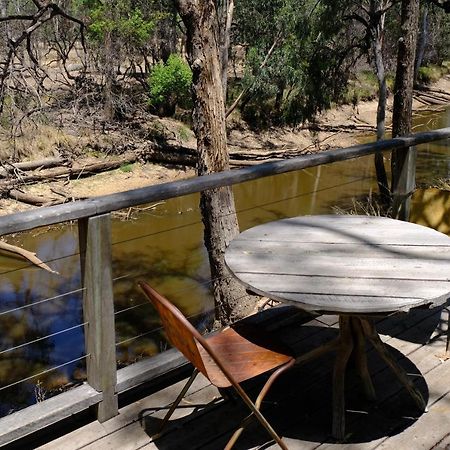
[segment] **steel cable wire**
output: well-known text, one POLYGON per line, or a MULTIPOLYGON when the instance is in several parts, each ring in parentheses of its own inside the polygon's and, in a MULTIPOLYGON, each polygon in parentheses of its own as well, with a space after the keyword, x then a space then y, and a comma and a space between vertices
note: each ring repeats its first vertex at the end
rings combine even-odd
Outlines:
POLYGON ((68 365, 84 359, 90 356, 90 354, 88 354, 71 360, 64 363, 45 370, 36 374, 31 375, 22 379, 16 381, 5 386, 0 387, 0 391, 4 390, 21 383, 32 379, 41 376, 58 369, 68 365))
POLYGON ((64 333, 79 328, 88 324, 88 322, 84 322, 84 323, 73 326, 50 334, 36 339, 31 341, 26 342, 10 348, 0 351, 0 355, 28 346, 41 341, 64 333))
MULTIPOLYGON (((374 177, 359 177, 343 183, 304 193, 265 203, 256 205, 255 205, 235 212, 239 214, 271 205, 313 194, 316 192, 322 192, 334 189, 361 181, 372 179, 374 177)), ((173 231, 175 231, 195 225, 200 224, 202 220, 197 220, 197 221, 185 224, 159 231, 150 233, 135 237, 115 242, 112 245, 122 244, 128 242, 173 231)), ((48 264, 72 257, 80 255, 79 251, 62 256, 53 258, 43 261, 44 263, 48 264)), ((34 267, 34 264, 28 264, 28 265, 15 269, 8 270, 0 273, 0 275, 5 275, 34 267)), ((231 214, 225 214, 220 217, 226 217, 231 214)), ((308 173, 308 175, 312 175, 308 173)))

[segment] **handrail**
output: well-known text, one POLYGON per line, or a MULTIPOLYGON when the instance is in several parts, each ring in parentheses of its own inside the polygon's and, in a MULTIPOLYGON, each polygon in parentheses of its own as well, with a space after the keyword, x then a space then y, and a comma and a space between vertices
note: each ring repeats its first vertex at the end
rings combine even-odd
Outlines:
POLYGON ((0 235, 29 230, 37 227, 90 217, 149 202, 164 200, 176 197, 199 192, 209 189, 232 185, 264 177, 354 158, 389 150, 406 148, 428 142, 450 138, 450 126, 439 130, 417 133, 413 135, 378 141, 374 143, 362 144, 344 148, 325 151, 315 154, 299 156, 291 159, 264 163, 255 166, 221 172, 179 181, 165 183, 113 194, 105 195, 62 205, 41 208, 0 217, 0 235))

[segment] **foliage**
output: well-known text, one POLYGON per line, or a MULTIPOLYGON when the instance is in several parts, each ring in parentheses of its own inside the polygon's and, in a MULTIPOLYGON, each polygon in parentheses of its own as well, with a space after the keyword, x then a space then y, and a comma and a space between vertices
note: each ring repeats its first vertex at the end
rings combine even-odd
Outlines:
POLYGON ((431 64, 423 67, 420 67, 418 77, 419 82, 427 84, 438 81, 440 78, 449 72, 449 69, 443 65, 444 66, 439 66, 431 64))
POLYGON ((157 22, 161 17, 160 13, 145 14, 143 9, 128 0, 122 0, 111 2, 103 2, 99 0, 79 0, 79 8, 85 11, 90 38, 99 43, 103 43, 108 33, 114 34, 116 38, 126 43, 138 46, 143 45, 147 42, 155 28, 157 22))
POLYGON ((183 108, 189 108, 191 100, 190 89, 192 81, 192 72, 188 64, 178 55, 173 54, 168 59, 166 63, 158 63, 152 70, 149 78, 150 92, 150 101, 151 105, 157 108, 164 107, 163 115, 173 114, 177 105, 183 108))
POLYGON ((183 142, 187 142, 190 138, 191 137, 191 133, 189 129, 185 126, 180 126, 178 129, 178 135, 179 139, 183 142))
POLYGON ((427 64, 434 64, 441 65, 443 61, 450 59, 450 14, 444 12, 441 8, 431 7, 429 12, 428 21, 428 44, 425 52, 424 61, 427 64))
POLYGON ((243 0, 236 5, 236 20, 235 43, 245 44, 247 50, 244 75, 241 85, 249 89, 249 98, 244 102, 242 116, 254 124, 287 123, 297 123, 312 117, 318 111, 329 106, 334 99, 338 98, 345 86, 349 71, 344 66, 345 55, 340 42, 346 41, 342 37, 343 25, 335 20, 338 9, 335 2, 328 2, 283 0, 269 1, 243 0))
POLYGON ((127 164, 123 164, 119 169, 121 172, 128 173, 132 172, 134 168, 134 164, 133 163, 129 163, 127 164))

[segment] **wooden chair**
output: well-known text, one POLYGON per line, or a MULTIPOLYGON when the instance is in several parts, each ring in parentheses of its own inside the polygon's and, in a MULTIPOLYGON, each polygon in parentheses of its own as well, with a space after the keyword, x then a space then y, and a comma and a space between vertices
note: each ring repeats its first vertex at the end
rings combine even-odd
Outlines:
POLYGON ((165 298, 143 281, 138 284, 155 307, 160 317, 168 339, 174 347, 178 348, 194 366, 194 372, 170 408, 163 420, 158 433, 155 438, 159 436, 170 417, 188 390, 199 372, 203 374, 212 384, 219 388, 233 387, 252 412, 242 423, 229 440, 225 449, 231 449, 242 432, 249 419, 254 415, 283 450, 288 448, 260 411, 262 400, 278 376, 294 365, 295 360, 289 349, 278 343, 272 337, 253 326, 239 323, 206 338, 202 336, 187 320, 181 312, 165 298), (239 383, 250 379, 276 368, 263 387, 254 404, 239 383))

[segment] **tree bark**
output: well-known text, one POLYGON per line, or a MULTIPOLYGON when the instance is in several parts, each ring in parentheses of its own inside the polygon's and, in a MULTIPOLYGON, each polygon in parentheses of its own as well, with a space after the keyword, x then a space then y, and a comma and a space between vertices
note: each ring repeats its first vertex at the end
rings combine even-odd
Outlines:
POLYGON ((428 26, 428 5, 429 4, 425 3, 422 10, 420 28, 420 32, 418 38, 417 50, 417 54, 415 59, 414 76, 414 84, 416 84, 418 79, 419 71, 420 67, 421 67, 427 42, 428 26))
MULTIPOLYGON (((112 121, 114 114, 113 87, 116 78, 115 69, 114 49, 112 32, 107 25, 105 32, 104 39, 104 78, 105 76, 104 85, 104 121, 108 122, 112 121)), ((113 21, 114 19, 112 9, 113 5, 107 0, 107 20, 113 21)))
MULTIPOLYGON (((419 13, 419 0, 402 0, 401 29, 401 36, 398 43, 398 49, 397 66, 394 90, 393 119, 392 126, 392 136, 395 137, 409 134, 411 130, 411 125, 413 90, 415 54, 416 49, 419 13)), ((391 190, 394 194, 393 205, 393 216, 406 220, 409 214, 409 196, 414 188, 415 181, 412 177, 415 170, 415 148, 404 150, 393 150, 391 160, 392 182, 391 190)))
MULTIPOLYGON (((383 42, 385 18, 385 11, 379 14, 378 21, 373 29, 374 34, 372 42, 372 49, 374 57, 379 88, 377 111, 377 140, 383 139, 385 132, 385 118, 387 91, 386 86, 386 77, 383 56, 383 42)), ((390 193, 384 161, 383 153, 375 153, 374 158, 377 180, 383 209, 388 210, 390 203, 390 193)), ((375 2, 371 1, 371 9, 370 13, 374 18, 377 14, 375 2)), ((381 1, 379 5, 380 10, 384 10, 386 6, 385 2, 381 1)))
POLYGON ((228 71, 229 52, 231 36, 231 29, 234 10, 234 0, 221 0, 219 16, 221 25, 219 30, 220 38, 220 53, 221 73, 222 89, 224 102, 226 105, 227 95, 228 71))
MULTIPOLYGON (((216 6, 214 0, 176 0, 176 6, 186 27, 188 59, 193 72, 193 98, 194 102, 193 125, 197 140, 198 158, 197 170, 199 175, 226 170, 230 167, 226 142, 225 109, 222 88, 216 6)), ((205 230, 204 239, 209 256, 215 304, 216 319, 223 325, 251 313, 254 307, 254 302, 246 293, 244 287, 233 278, 225 264, 224 257, 226 246, 239 232, 239 230, 231 186, 207 191, 201 194, 200 207, 205 230)))

